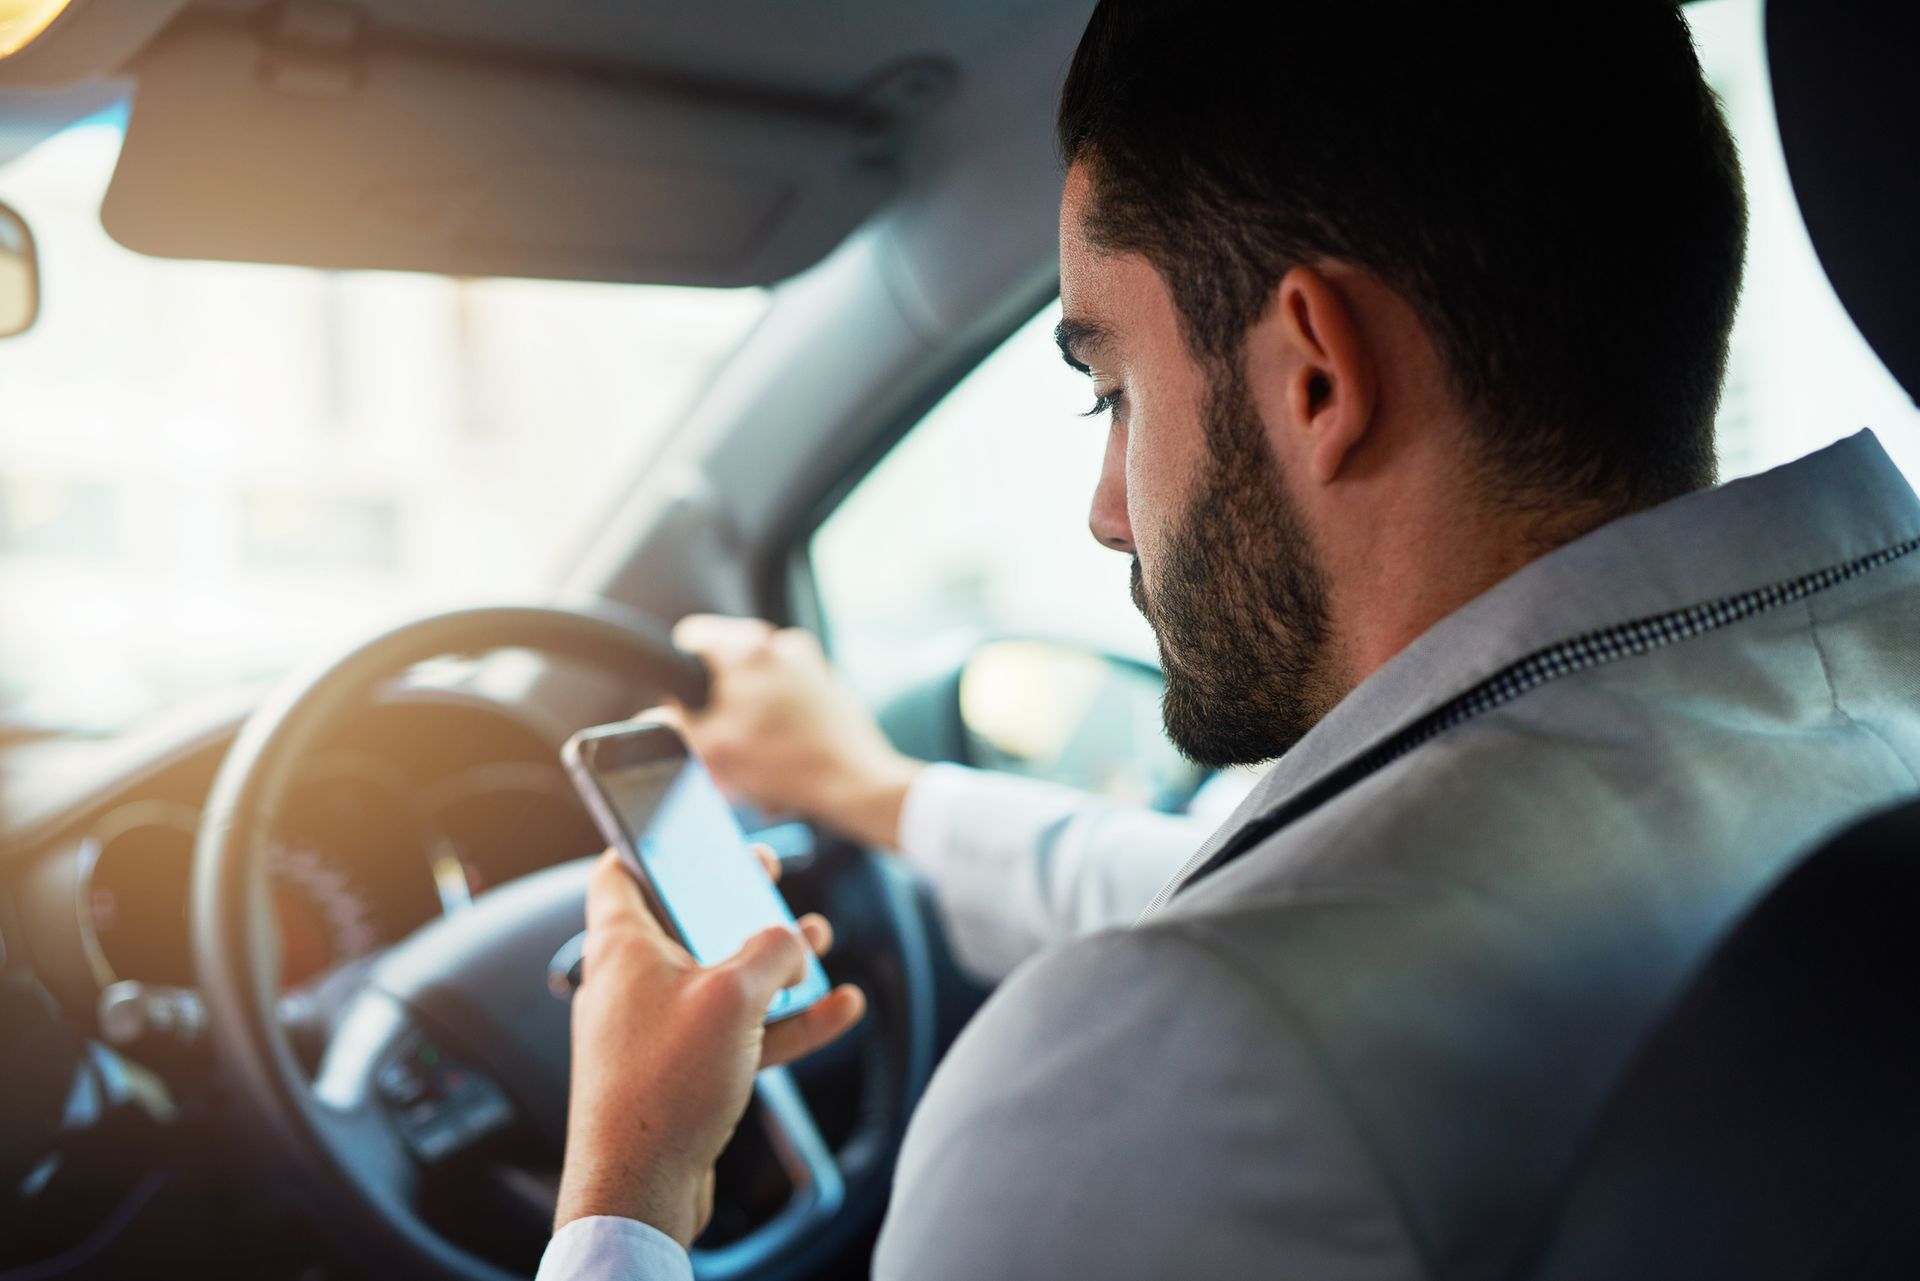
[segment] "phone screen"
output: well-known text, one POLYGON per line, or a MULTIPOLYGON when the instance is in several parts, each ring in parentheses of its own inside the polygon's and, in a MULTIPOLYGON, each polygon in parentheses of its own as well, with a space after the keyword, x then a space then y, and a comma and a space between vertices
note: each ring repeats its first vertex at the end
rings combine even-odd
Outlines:
MULTIPOLYGON (((579 756, 606 805, 594 807, 604 827, 607 816, 617 821, 619 831, 606 833, 628 858, 636 858, 677 935, 699 963, 708 966, 733 956, 750 936, 771 925, 793 926, 792 914, 752 853, 727 801, 675 732, 664 726, 647 726, 610 732, 587 732, 579 756)), ((830 986, 817 961, 810 956, 805 980, 779 993, 769 1010, 769 1021, 798 1012, 827 994, 830 986)))

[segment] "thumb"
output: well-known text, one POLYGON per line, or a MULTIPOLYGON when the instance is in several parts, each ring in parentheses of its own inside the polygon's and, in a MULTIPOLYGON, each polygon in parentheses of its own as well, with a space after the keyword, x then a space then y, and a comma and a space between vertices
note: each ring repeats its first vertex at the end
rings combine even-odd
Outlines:
POLYGON ((750 937, 735 956, 722 963, 722 968, 732 970, 745 991, 761 1004, 769 1004, 778 992, 801 981, 805 977, 808 947, 798 933, 783 926, 774 926, 763 930, 750 937))
POLYGON ((611 848, 604 853, 594 867, 588 889, 585 907, 586 921, 590 934, 631 933, 665 942, 668 937, 648 906, 632 874, 611 848))

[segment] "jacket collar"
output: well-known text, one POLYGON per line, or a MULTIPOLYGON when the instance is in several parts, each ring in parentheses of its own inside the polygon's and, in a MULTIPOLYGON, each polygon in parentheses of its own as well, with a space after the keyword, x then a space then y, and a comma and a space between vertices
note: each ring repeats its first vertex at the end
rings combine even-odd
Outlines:
POLYGON ((1400 728, 1529 654, 1586 633, 1793 580, 1920 537, 1920 500, 1870 431, 1865 430, 1795 462, 1621 518, 1537 559, 1434 625, 1359 685, 1274 766, 1188 865, 1196 868, 1249 820, 1271 809, 1400 728))

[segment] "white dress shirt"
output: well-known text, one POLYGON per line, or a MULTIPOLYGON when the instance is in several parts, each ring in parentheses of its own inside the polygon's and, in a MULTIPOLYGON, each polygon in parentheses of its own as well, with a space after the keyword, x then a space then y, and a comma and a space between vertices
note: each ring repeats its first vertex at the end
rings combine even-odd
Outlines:
POLYGON ((910 789, 901 816, 900 845, 907 863, 932 881, 948 939, 960 964, 981 981, 998 982, 1041 948, 1103 929, 1130 924, 1259 779, 1259 773, 1235 769, 1215 776, 1202 787, 1184 814, 1165 814, 1119 805, 1059 784, 937 763, 923 770, 910 789))

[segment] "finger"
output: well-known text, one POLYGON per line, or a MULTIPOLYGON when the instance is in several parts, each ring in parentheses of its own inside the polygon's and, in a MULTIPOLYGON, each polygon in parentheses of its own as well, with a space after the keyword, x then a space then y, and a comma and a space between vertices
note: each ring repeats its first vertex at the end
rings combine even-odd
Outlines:
POLYGON ((762 843, 754 843, 751 847, 770 879, 777 883, 781 878, 783 868, 778 856, 770 846, 762 843))
POLYGON ((706 1229, 711 1220, 714 1208, 716 1187, 716 1168, 709 1167, 696 1194, 695 1215, 695 1236, 706 1229))
POLYGON ((665 942, 672 942, 647 905, 639 886, 633 876, 612 849, 604 853, 595 866, 589 883, 586 904, 586 918, 590 937, 618 933, 631 933, 665 942))
POLYGON ((674 645, 687 653, 702 657, 732 657, 763 642, 773 633, 773 626, 764 620, 708 614, 693 614, 682 618, 671 631, 674 645))
POLYGON ((589 881, 586 904, 588 926, 616 920, 644 905, 637 886, 615 852, 611 848, 604 850, 595 864, 589 881))
POLYGON ((669 701, 640 711, 631 719, 657 722, 668 726, 685 736, 688 724, 686 710, 680 703, 669 696, 669 701))
POLYGON ((707 639, 728 622, 726 616, 706 613, 692 613, 682 617, 670 630, 671 641, 678 648, 691 653, 697 653, 707 639))
POLYGON ((866 1011, 866 1000, 863 992, 852 984, 840 986, 805 1011, 767 1027, 763 1041, 762 1067, 776 1066, 792 1062, 817 1050, 837 1039, 858 1023, 866 1011))
POLYGON ((809 913, 799 919, 798 923, 803 937, 816 956, 824 956, 831 950, 834 940, 834 932, 830 922, 819 913, 809 913))
POLYGON ((824 662, 825 654, 818 637, 811 631, 797 627, 787 627, 771 633, 769 642, 776 652, 787 658, 824 662))
POLYGON ((776 993, 799 982, 806 974, 807 956, 806 945, 796 932, 778 925, 760 931, 746 941, 738 953, 714 968, 730 972, 742 985, 742 989, 758 1009, 763 1010, 771 1003, 776 993))

